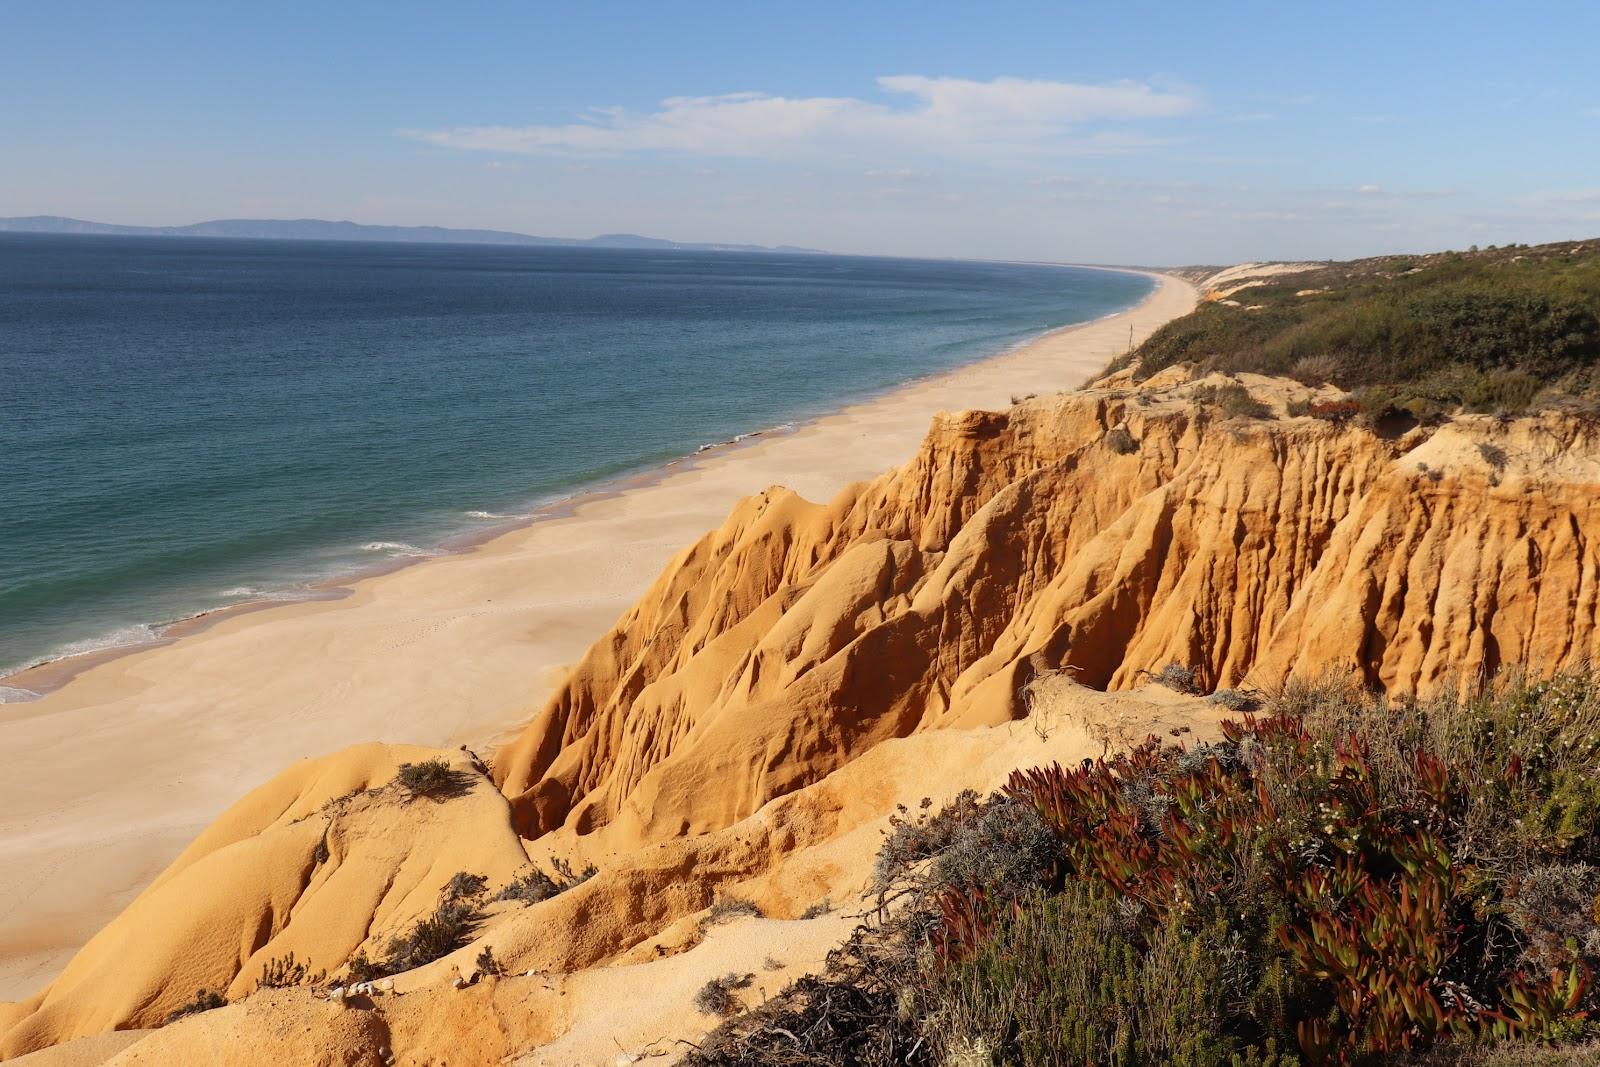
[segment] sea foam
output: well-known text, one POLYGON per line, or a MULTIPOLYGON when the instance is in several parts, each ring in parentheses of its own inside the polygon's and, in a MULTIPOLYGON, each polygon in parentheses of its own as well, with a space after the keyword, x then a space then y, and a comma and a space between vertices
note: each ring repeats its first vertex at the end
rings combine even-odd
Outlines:
POLYGON ((395 558, 413 557, 418 558, 436 556, 437 552, 424 549, 403 542, 383 541, 366 542, 362 547, 364 551, 385 553, 395 558))

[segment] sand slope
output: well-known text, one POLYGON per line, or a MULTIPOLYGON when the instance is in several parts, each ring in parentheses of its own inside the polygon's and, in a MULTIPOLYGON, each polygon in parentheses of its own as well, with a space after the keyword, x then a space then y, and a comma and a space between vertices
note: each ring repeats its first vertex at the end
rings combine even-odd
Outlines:
POLYGON ((514 873, 522 852, 506 834, 506 802, 478 783, 464 796, 440 802, 401 800, 392 788, 330 798, 333 789, 384 779, 399 758, 429 753, 369 745, 291 769, 240 803, 69 964, 62 977, 0 1033, 0 1054, 59 1064, 489 1064, 510 1056, 529 1064, 610 1064, 618 1054, 668 1049, 675 1038, 695 1038, 716 1022, 690 1005, 695 989, 732 971, 759 977, 742 996, 750 1003, 817 967, 857 921, 873 858, 897 804, 945 803, 963 788, 991 791, 1017 766, 1098 755, 1106 743, 1182 727, 1206 737, 1219 717, 1215 706, 1161 689, 1129 696, 1096 693, 1058 676, 1044 686, 1033 720, 974 731, 936 731, 885 743, 823 781, 773 801, 748 817, 710 833, 608 854, 598 877, 536 906, 492 905, 474 942, 443 960, 396 977, 396 990, 334 1003, 306 988, 253 991, 261 960, 290 946, 330 967, 364 941, 369 950, 430 906, 443 880, 457 868, 487 873, 496 888, 514 873), (155 1026, 198 985, 229 990, 233 1003, 120 1041, 92 1037, 112 1026, 155 1026), (765 914, 702 930, 706 906, 730 895, 758 903, 765 914), (457 976, 477 976, 476 956, 487 945, 510 973, 457 988, 457 976), (840 906, 823 917, 801 918, 806 908, 827 898, 840 906), (316 862, 315 841, 325 833, 330 855, 316 862))

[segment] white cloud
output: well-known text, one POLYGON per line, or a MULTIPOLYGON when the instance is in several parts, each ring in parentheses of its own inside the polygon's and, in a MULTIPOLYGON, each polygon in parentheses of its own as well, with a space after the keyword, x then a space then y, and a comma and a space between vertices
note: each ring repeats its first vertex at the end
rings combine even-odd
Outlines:
POLYGON ((1097 177, 1093 178, 1073 175, 1048 175, 1030 180, 1030 184, 1049 186, 1095 186, 1104 187, 1111 184, 1108 179, 1097 177))
POLYGON ((1558 204, 1583 204, 1600 203, 1600 189, 1582 189, 1580 190, 1550 191, 1535 194, 1532 199, 1537 203, 1558 204))
POLYGON ((1364 184, 1356 188, 1355 193, 1365 196, 1383 197, 1393 199, 1437 199, 1453 197, 1459 195, 1458 190, 1443 188, 1425 189, 1392 190, 1376 184, 1364 184))
POLYGON ((592 108, 577 121, 560 125, 490 126, 398 131, 401 135, 444 147, 538 155, 609 156, 648 152, 773 159, 814 156, 871 155, 892 152, 925 156, 961 156, 998 148, 1052 155, 1100 155, 1140 150, 1158 142, 1134 130, 1102 129, 1079 133, 1080 126, 1178 117, 1198 107, 1197 94, 1128 81, 1094 85, 1003 77, 988 81, 904 75, 876 79, 887 102, 847 97, 782 97, 759 92, 668 98, 655 110, 641 113, 619 108, 592 108))

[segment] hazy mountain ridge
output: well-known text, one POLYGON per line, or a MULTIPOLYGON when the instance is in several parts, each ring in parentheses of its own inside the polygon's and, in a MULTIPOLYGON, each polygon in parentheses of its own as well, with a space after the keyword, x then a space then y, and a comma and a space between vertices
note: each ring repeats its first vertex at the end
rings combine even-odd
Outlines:
POLYGON ((56 216, 0 217, 0 232, 14 232, 119 236, 210 237, 248 239, 360 241, 407 243, 459 243, 547 247, 580 247, 710 251, 777 252, 820 254, 822 250, 793 246, 771 246, 707 242, 681 242, 632 234, 607 234, 585 239, 541 237, 508 231, 450 228, 434 226, 393 226, 315 219, 280 220, 270 219, 220 219, 179 226, 137 226, 106 223, 56 216))

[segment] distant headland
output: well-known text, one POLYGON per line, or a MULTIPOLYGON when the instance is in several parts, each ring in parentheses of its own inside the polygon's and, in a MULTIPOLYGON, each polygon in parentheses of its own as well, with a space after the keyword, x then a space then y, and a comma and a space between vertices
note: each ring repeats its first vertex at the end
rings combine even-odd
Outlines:
POLYGON ((552 238, 499 230, 461 229, 432 226, 394 226, 314 219, 279 220, 271 219, 222 219, 177 226, 139 226, 104 223, 57 216, 0 217, 0 232, 19 232, 111 236, 142 236, 417 243, 444 243, 524 246, 743 252, 771 252, 821 254, 821 250, 801 247, 702 242, 681 242, 632 234, 607 234, 589 238, 552 238))

